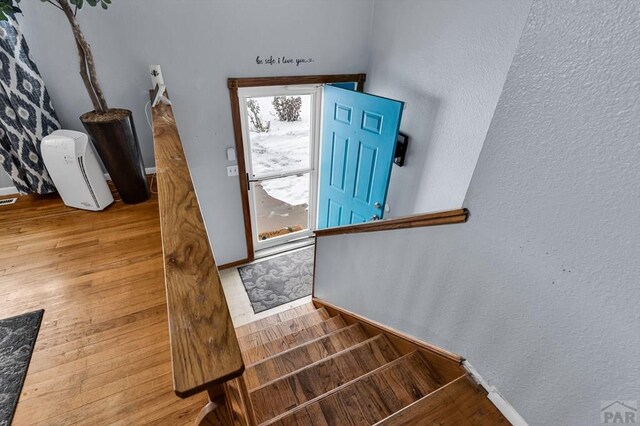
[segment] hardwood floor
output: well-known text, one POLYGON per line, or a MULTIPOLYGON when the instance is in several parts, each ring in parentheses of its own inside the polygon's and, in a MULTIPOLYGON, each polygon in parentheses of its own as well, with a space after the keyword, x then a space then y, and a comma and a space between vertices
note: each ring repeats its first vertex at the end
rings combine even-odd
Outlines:
POLYGON ((117 202, 104 211, 96 213, 67 208, 57 197, 21 197, 16 204, 0 207, 0 319, 42 308, 45 313, 13 425, 128 424, 193 424, 198 413, 207 402, 206 393, 182 400, 173 391, 157 199, 154 194, 150 201, 135 206, 117 202))

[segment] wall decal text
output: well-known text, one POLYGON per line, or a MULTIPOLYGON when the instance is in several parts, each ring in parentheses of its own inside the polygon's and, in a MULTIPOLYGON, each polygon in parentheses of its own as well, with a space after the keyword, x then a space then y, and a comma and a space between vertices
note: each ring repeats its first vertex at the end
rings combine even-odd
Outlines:
POLYGON ((277 57, 271 56, 268 58, 263 58, 260 56, 256 56, 256 64, 261 65, 280 65, 278 64, 293 65, 299 66, 302 64, 306 64, 315 62, 314 58, 291 58, 284 56, 279 56, 277 57))

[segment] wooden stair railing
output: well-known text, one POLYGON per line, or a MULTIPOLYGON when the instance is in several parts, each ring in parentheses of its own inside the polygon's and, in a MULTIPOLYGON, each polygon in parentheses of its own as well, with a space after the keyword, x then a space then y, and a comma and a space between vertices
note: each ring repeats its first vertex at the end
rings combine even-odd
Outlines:
POLYGON ((440 225, 462 223, 467 222, 469 211, 464 208, 453 210, 431 213, 418 214, 357 224, 340 226, 323 229, 319 229, 314 231, 316 237, 335 235, 371 232, 400 229, 440 225))
MULTIPOLYGON (((177 395, 183 398, 205 391, 209 394, 210 402, 203 410, 198 421, 203 421, 219 407, 223 410, 230 405, 225 400, 225 383, 241 375, 244 370, 243 360, 221 283, 219 273, 210 245, 171 106, 160 104, 152 109, 156 170, 164 264, 174 390, 177 395)), ((223 417, 227 416, 231 413, 222 413, 223 417)))
MULTIPOLYGON (((404 216, 400 217, 356 224, 340 226, 322 229, 318 229, 314 231, 316 249, 314 252, 314 265, 317 258, 317 251, 318 243, 320 238, 339 235, 387 231, 410 228, 425 227, 431 226, 464 223, 468 220, 469 212, 466 208, 404 216)), ((316 266, 314 268, 312 287, 312 294, 315 302, 316 290, 316 266)), ((325 302, 318 299, 317 300, 324 303, 325 302)))

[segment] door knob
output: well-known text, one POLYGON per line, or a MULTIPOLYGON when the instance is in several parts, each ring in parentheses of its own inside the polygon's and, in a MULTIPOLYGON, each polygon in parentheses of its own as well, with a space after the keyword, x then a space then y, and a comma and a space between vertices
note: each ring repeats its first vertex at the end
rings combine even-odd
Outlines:
POLYGON ((379 220, 379 216, 376 214, 374 214, 370 219, 370 221, 375 221, 379 220))
POLYGON ((374 208, 379 209, 381 209, 382 206, 381 205, 379 202, 377 202, 374 204, 374 208))

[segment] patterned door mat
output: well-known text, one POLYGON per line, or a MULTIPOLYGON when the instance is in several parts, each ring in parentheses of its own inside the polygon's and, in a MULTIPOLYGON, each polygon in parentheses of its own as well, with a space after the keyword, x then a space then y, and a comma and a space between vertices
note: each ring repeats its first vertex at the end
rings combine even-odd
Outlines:
POLYGON ((9 318, 0 320, 0 426, 10 425, 13 417, 24 382, 42 319, 44 310, 40 310, 9 318))
POLYGON ((306 296, 311 295, 314 263, 314 246, 290 252, 268 259, 237 268, 252 305, 255 314, 306 296))

